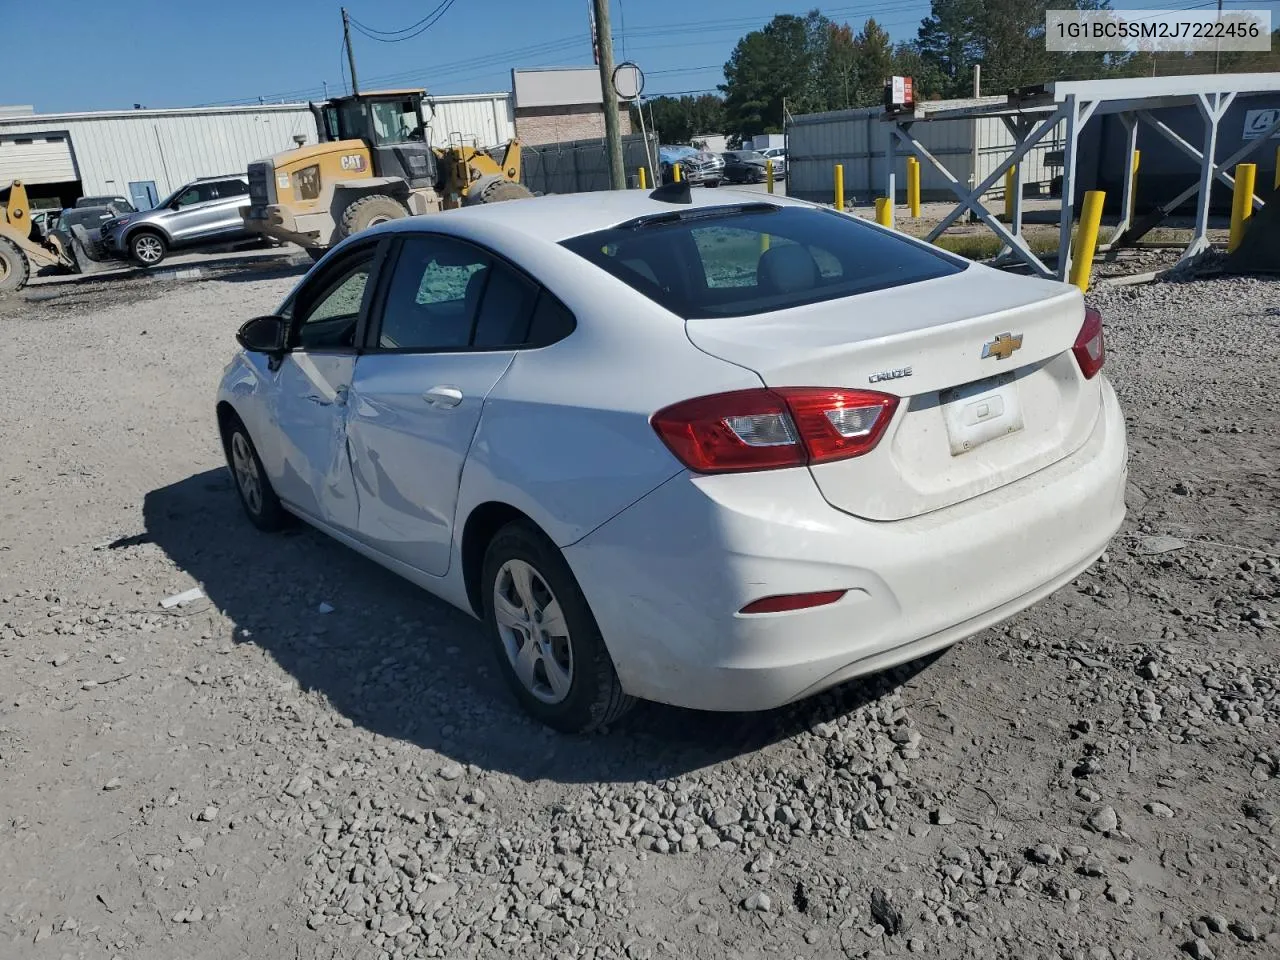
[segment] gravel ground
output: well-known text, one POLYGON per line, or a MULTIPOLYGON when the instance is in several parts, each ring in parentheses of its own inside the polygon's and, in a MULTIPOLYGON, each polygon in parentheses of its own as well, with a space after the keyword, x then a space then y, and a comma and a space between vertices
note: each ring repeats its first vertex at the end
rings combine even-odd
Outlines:
POLYGON ((23 958, 459 957, 650 958, 784 957, 1115 958, 1280 956, 1280 665, 1275 654, 1280 616, 1280 403, 1280 283, 1238 278, 1109 290, 1093 298, 1108 320, 1109 370, 1126 408, 1132 454, 1129 520, 1103 563, 1032 610, 935 658, 769 715, 708 715, 645 704, 604 736, 565 739, 527 722, 505 693, 472 621, 314 532, 263 536, 242 520, 215 441, 210 398, 239 321, 272 308, 295 279, 288 271, 226 267, 215 280, 74 283, 52 297, 0 301, 7 374, 0 445, 0 956, 23 958), (208 598, 166 610, 159 601, 198 584, 208 598))

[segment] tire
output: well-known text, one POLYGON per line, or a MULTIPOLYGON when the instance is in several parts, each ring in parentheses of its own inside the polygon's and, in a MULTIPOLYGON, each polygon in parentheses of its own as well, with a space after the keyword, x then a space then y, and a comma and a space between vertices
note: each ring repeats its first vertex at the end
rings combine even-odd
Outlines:
POLYGON ((272 533, 289 525, 291 517, 284 509, 271 485, 257 451, 242 422, 238 417, 228 417, 224 430, 225 453, 235 487, 248 519, 261 530, 272 533))
POLYGON ((464 205, 474 205, 533 198, 533 193, 520 183, 509 180, 502 176, 494 175, 488 181, 479 183, 468 192, 464 205))
POLYGON ((714 180, 705 181, 705 186, 709 188, 716 188, 720 186, 721 180, 717 179, 712 179, 714 180))
POLYGON ((30 273, 30 264, 23 250, 7 238, 0 237, 0 293, 16 292, 26 286, 30 273))
POLYGON ((168 253, 168 243, 164 236, 153 230, 138 230, 128 238, 129 257, 134 263, 144 267, 153 267, 158 265, 164 260, 168 253))
POLYGON ((636 700, 624 693, 595 619, 566 561, 556 546, 527 522, 514 522, 500 529, 488 546, 483 563, 482 584, 485 624, 500 670, 518 701, 530 715, 544 724, 565 733, 586 733, 617 720, 633 706, 636 700), (542 616, 558 604, 560 617, 542 616), (540 643, 531 637, 530 629, 540 635, 540 643), (552 630, 545 630, 541 625, 554 622, 552 630), (533 618, 525 612, 533 606, 533 618))
POLYGON ((384 222, 409 216, 409 211, 404 205, 390 196, 374 194, 358 198, 346 207, 340 222, 341 237, 346 238, 384 222))

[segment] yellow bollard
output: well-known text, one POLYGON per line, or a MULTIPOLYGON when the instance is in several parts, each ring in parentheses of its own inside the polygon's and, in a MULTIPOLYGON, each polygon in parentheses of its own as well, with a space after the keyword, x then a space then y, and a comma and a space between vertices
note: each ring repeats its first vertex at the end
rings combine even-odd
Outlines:
POLYGON ((769 234, 763 233, 760 236, 760 253, 763 254, 770 249, 771 238, 769 234))
POLYGON ((878 197, 875 202, 875 206, 876 212, 875 216, 876 222, 882 226, 891 227, 892 215, 892 204, 888 197, 878 197))
POLYGON ((921 217, 921 176, 919 159, 913 157, 907 157, 907 198, 911 218, 917 218, 921 217))
POLYGON ((1256 180, 1256 164, 1248 164, 1242 163, 1235 166, 1233 201, 1229 238, 1227 250, 1231 252, 1237 248, 1243 237, 1248 220, 1253 214, 1253 197, 1256 180))
POLYGON ((681 168, 680 164, 673 164, 673 172, 674 182, 681 182, 682 178, 681 168))
POLYGON ((1012 222, 1013 216, 1013 209, 1014 193, 1016 189, 1016 165, 1010 167, 1006 172, 1004 178, 1004 214, 1007 221, 1012 222))
POLYGON ((1087 292, 1097 243, 1105 196, 1104 191, 1088 191, 1085 195, 1077 237, 1077 249, 1071 263, 1069 281, 1083 292, 1087 292))
MULTIPOLYGON (((767 191, 770 195, 774 193, 774 168, 772 158, 766 158, 766 175, 767 191)), ((768 248, 766 243, 765 249, 768 248)))
POLYGON ((647 182, 646 169, 642 166, 638 168, 638 177, 639 189, 643 190, 647 188, 647 182))
POLYGON ((1140 163, 1140 159, 1141 151, 1136 149, 1133 151, 1132 164, 1132 186, 1130 204, 1128 214, 1131 221, 1133 217, 1136 205, 1137 185, 1137 180, 1140 163))
POLYGON ((835 188, 835 209, 842 211, 845 209, 844 200, 844 184, 843 165, 839 164, 834 166, 835 188))

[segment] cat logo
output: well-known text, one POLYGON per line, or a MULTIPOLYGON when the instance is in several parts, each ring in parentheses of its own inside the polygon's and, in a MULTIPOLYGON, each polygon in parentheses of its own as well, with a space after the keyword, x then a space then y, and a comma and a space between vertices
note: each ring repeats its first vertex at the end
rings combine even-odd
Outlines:
POLYGON ((341 168, 345 171, 353 171, 358 172, 363 171, 366 167, 366 161, 364 156, 360 154, 353 154, 349 155, 343 155, 340 159, 341 168))

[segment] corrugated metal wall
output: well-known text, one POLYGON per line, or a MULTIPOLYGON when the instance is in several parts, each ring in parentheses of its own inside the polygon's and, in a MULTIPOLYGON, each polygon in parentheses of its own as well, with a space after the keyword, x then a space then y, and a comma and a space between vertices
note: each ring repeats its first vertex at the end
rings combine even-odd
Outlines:
MULTIPOLYGON (((846 198, 852 202, 868 203, 885 192, 888 125, 881 121, 882 107, 795 116, 788 126, 788 194, 802 199, 831 202, 834 195, 834 164, 843 164, 846 198)), ((973 186, 975 165, 980 182, 1013 150, 1013 137, 998 118, 919 122, 911 128, 916 138, 963 184, 973 186)), ((1023 182, 1048 184, 1054 172, 1044 165, 1045 152, 1062 147, 1046 139, 1024 161, 1023 182)), ((952 200, 955 196, 946 179, 927 162, 920 169, 923 199, 952 200)), ((906 148, 898 143, 895 150, 898 202, 905 202, 906 148)), ((994 185, 990 193, 1003 192, 1003 180, 994 185)))
MULTIPOLYGON (((314 118, 304 103, 247 107, 195 108, 188 110, 146 110, 88 114, 40 115, 0 119, 0 139, 28 133, 65 133, 69 136, 76 169, 84 194, 130 194, 128 183, 154 181, 160 198, 197 177, 246 171, 248 163, 294 147, 294 135, 302 135, 309 144, 318 142, 314 118)), ((432 145, 446 145, 452 132, 485 146, 501 145, 514 136, 514 118, 507 93, 436 98, 431 128, 432 145)))
POLYGON ((509 94, 504 93, 433 97, 434 114, 429 121, 432 146, 447 146, 451 134, 462 134, 466 141, 478 140, 480 147, 490 147, 502 145, 515 136, 514 114, 509 94))
POLYGON ((245 108, 215 108, 71 115, 48 115, 0 121, 0 137, 22 132, 63 131, 68 133, 84 194, 120 194, 129 197, 129 182, 154 181, 161 197, 196 177, 245 171, 251 161, 294 147, 293 135, 302 134, 310 144, 317 141, 314 119, 304 104, 245 108))
POLYGON ((58 133, 22 133, 8 134, 0 133, 0 186, 18 178, 29 184, 47 184, 75 180, 77 175, 69 141, 66 135, 58 133))

